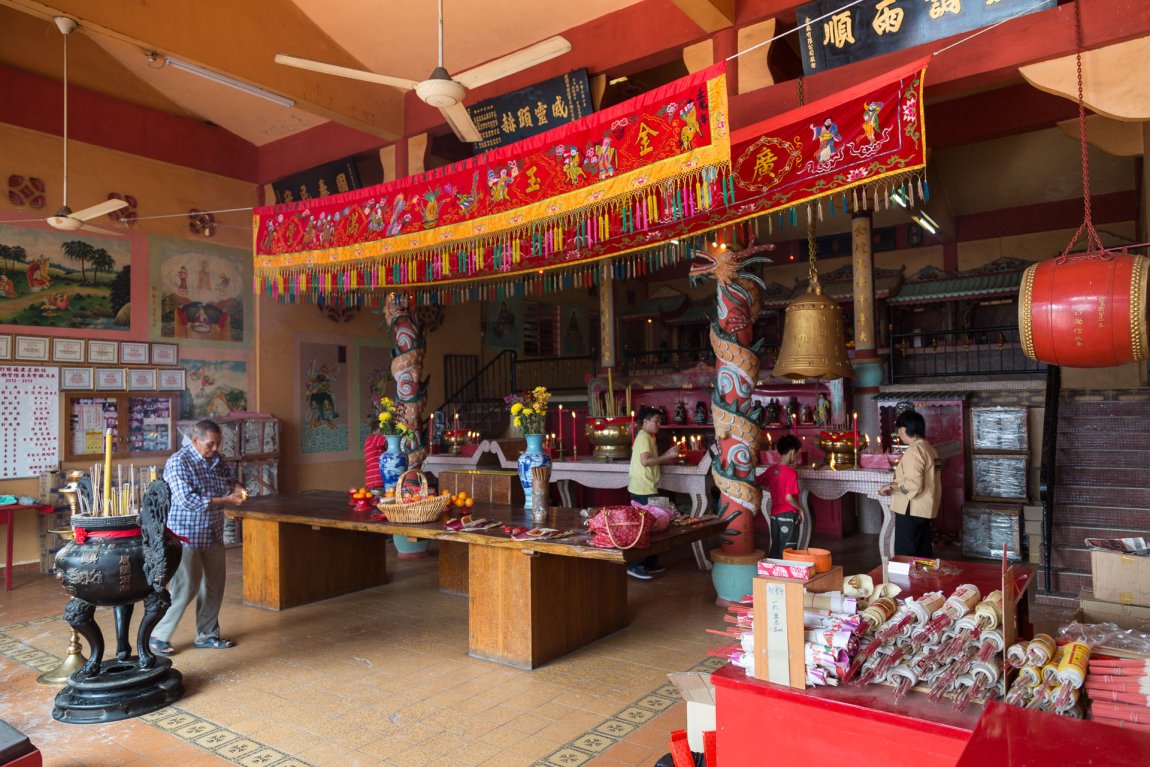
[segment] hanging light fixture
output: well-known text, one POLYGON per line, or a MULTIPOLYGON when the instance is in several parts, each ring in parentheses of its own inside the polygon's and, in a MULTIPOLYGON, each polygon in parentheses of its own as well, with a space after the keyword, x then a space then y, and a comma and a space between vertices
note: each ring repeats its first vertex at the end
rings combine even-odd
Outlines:
POLYGON ((795 300, 786 308, 783 339, 772 376, 793 379, 817 378, 832 380, 843 378, 854 378, 854 372, 846 353, 842 309, 836 301, 822 294, 816 264, 815 223, 808 210, 809 285, 806 293, 795 300))

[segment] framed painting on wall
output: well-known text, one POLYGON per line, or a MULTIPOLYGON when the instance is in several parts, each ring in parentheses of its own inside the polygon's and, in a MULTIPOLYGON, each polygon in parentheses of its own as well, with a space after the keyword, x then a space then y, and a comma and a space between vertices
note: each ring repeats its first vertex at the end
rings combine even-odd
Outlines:
POLYGON ((186 387, 186 371, 182 369, 176 370, 162 370, 158 371, 157 389, 164 391, 183 391, 186 387))
POLYGON ((115 341, 106 341, 88 340, 88 363, 108 365, 115 364, 118 362, 118 343, 115 341))
POLYGON ((151 364, 158 365, 175 366, 178 362, 178 345, 174 344, 169 344, 153 343, 151 346, 151 364))
POLYGON ((106 391, 124 390, 126 385, 125 369, 121 368, 97 368, 95 375, 95 389, 106 391))
POLYGON ((54 362, 84 362, 84 344, 83 340, 54 338, 52 341, 52 357, 54 362))
POLYGON ((64 390, 89 390, 93 389, 93 368, 76 367, 78 368, 62 368, 60 374, 60 388, 64 390))
POLYGON ((125 342, 121 342, 120 347, 120 360, 122 364, 144 365, 149 364, 149 346, 147 343, 125 342))
POLYGON ((131 391, 138 391, 142 390, 149 391, 156 390, 157 386, 157 371, 154 369, 132 369, 128 371, 127 389, 131 391))
POLYGON ((38 337, 16 336, 14 358, 18 360, 33 361, 49 361, 49 339, 45 337, 38 337))

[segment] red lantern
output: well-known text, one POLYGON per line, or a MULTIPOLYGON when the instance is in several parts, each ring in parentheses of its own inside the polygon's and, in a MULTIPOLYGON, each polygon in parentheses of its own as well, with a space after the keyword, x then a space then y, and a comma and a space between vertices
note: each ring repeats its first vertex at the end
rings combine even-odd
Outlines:
POLYGON ((1146 360, 1148 354, 1147 305, 1147 282, 1150 275, 1150 258, 1122 252, 1095 251, 1083 254, 1061 257, 1031 265, 1024 273, 1020 291, 1019 322, 1023 350, 1029 358, 1050 364, 1079 368, 1109 367, 1146 360))

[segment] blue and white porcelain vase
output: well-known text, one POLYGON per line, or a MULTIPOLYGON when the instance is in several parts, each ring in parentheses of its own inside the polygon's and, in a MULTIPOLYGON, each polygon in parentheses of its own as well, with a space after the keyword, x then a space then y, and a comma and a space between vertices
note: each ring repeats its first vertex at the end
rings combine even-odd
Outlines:
POLYGON ((528 434, 524 435, 527 444, 527 450, 519 456, 517 463, 519 478, 525 494, 525 508, 531 508, 533 495, 532 482, 532 469, 539 466, 551 466, 552 462, 550 456, 544 453, 542 447, 544 435, 540 434, 528 434))
POLYGON ((389 490, 395 490, 398 479, 408 466, 407 456, 401 451, 401 435, 385 435, 387 443, 387 450, 380 455, 379 466, 385 492, 389 490))

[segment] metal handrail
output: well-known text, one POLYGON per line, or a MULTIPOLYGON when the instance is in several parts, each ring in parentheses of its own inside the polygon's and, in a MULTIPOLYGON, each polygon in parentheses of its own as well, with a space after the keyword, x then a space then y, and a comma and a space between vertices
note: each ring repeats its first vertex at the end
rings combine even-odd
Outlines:
POLYGON ((889 375, 892 383, 911 378, 935 378, 992 374, 1034 376, 1041 375, 1046 365, 1024 356, 1017 325, 947 331, 891 333, 890 340, 889 375))
POLYGON ((1044 428, 1041 457, 1040 482, 1040 496, 1042 508, 1042 549, 1046 591, 1052 594, 1052 559, 1055 489, 1057 470, 1057 441, 1060 399, 1061 395, 1061 367, 1056 365, 1048 365, 1044 409, 1044 428))

